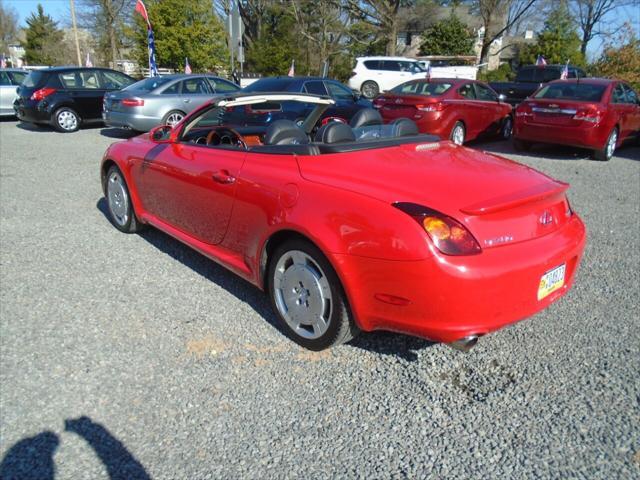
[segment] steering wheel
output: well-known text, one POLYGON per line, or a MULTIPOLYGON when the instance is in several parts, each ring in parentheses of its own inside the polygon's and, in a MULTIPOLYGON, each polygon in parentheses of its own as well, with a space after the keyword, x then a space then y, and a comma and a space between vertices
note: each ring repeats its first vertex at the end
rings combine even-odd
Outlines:
POLYGON ((231 128, 225 127, 216 127, 208 133, 206 140, 206 145, 211 145, 215 146, 220 145, 233 145, 238 146, 246 150, 248 148, 241 135, 231 128))

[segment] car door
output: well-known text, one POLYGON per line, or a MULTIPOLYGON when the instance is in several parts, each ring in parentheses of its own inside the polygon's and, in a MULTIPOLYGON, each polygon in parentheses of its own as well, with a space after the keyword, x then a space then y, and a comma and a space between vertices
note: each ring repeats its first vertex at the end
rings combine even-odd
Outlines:
MULTIPOLYGON (((214 147, 179 140, 175 143, 159 144, 148 153, 144 159, 138 160, 132 171, 144 209, 162 221, 201 242, 214 245, 223 241, 231 215, 239 175, 248 152, 240 147, 222 146, 214 147)), ((212 109, 186 126, 185 131, 192 127, 198 129, 200 122, 219 122, 217 109, 212 109)))
POLYGON ((0 71, 0 115, 6 115, 13 114, 13 102, 16 96, 16 90, 17 86, 13 85, 9 76, 6 71, 0 71))
POLYGON ((356 103, 356 99, 352 91, 335 81, 324 81, 325 85, 330 96, 334 99, 336 103, 332 108, 335 112, 335 116, 343 119, 348 122, 361 107, 356 103))
POLYGON ((74 103, 73 108, 77 109, 80 116, 83 120, 90 120, 101 119, 103 97, 106 92, 102 85, 102 81, 98 71, 93 69, 79 69, 72 71, 64 72, 59 74, 59 78, 62 84, 65 88, 65 92, 70 96, 74 103))
POLYGON ((630 135, 632 130, 633 117, 635 112, 635 105, 633 105, 628 102, 626 92, 621 83, 617 83, 613 88, 609 107, 613 111, 619 130, 619 138, 624 139, 630 135))
POLYGON ((487 134, 494 133, 499 130, 503 116, 503 109, 501 104, 499 103, 497 94, 488 87, 480 83, 473 82, 475 91, 476 99, 480 114, 478 118, 478 130, 479 134, 487 134))
POLYGON ((630 109, 629 118, 629 135, 640 135, 640 99, 637 93, 628 85, 622 84, 623 88, 625 91, 627 103, 630 109))
POLYGON ((472 83, 465 83, 457 88, 457 99, 453 102, 457 111, 456 117, 464 122, 466 130, 466 139, 470 140, 476 137, 481 130, 484 123, 483 116, 483 108, 480 102, 476 101, 476 95, 474 87, 472 83))
POLYGON ((183 110, 187 114, 211 99, 213 92, 206 78, 201 76, 194 76, 183 80, 182 85, 181 95, 183 110))

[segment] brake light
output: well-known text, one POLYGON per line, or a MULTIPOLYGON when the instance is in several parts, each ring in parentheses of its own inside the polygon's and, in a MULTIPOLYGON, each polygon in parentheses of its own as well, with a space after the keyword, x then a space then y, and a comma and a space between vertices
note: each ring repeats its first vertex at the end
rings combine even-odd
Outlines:
POLYGON ((532 114, 532 110, 531 106, 527 103, 521 103, 516 109, 515 116, 518 117, 524 117, 531 116, 532 114))
POLYGON ((374 99, 372 103, 373 108, 380 109, 382 106, 385 102, 383 97, 379 97, 375 99, 374 99))
POLYGON ((447 255, 473 255, 481 253, 482 249, 477 241, 465 226, 456 220, 435 210, 417 204, 406 202, 397 202, 392 205, 405 213, 406 213, 422 226, 425 231, 438 250, 447 255))
POLYGON ((600 112, 596 109, 590 108, 592 109, 583 110, 579 111, 575 114, 573 118, 574 120, 585 121, 591 123, 597 124, 600 120, 600 112))
POLYGON ((33 92, 30 98, 31 100, 38 101, 42 100, 46 97, 58 91, 54 88, 42 88, 33 92))
POLYGON ((415 108, 419 110, 424 112, 428 112, 443 111, 446 105, 442 102, 435 102, 437 103, 424 104, 420 104, 415 106, 415 108))
POLYGON ((121 102, 122 106, 129 107, 133 107, 144 106, 144 101, 143 99, 133 98, 126 98, 128 99, 123 99, 121 102))

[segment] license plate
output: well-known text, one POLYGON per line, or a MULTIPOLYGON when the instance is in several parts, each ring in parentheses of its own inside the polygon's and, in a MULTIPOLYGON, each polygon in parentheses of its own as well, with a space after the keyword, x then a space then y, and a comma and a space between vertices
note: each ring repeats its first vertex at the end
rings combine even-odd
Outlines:
POLYGON ((537 299, 541 300, 553 292, 559 289, 564 285, 566 265, 563 264, 547 272, 541 277, 538 290, 537 299))

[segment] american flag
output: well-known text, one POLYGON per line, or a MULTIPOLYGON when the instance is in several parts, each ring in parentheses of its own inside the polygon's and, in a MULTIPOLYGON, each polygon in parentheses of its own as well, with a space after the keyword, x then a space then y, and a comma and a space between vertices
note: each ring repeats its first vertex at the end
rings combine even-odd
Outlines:
POLYGON ((432 73, 431 62, 429 62, 429 63, 426 70, 426 77, 427 81, 430 81, 431 79, 432 73))
POLYGON ((192 72, 192 70, 189 63, 188 58, 185 58, 185 66, 184 73, 187 74, 191 74, 192 72))
POLYGON ((535 66, 539 66, 541 67, 547 65, 546 59, 542 55, 538 55, 535 66))
POLYGON ((290 77, 294 77, 295 75, 295 60, 292 60, 291 66, 289 70, 287 75, 290 77))
POLYGON ((93 64, 91 60, 89 52, 87 52, 86 60, 85 63, 85 67, 89 67, 89 68, 93 67, 93 64))
POLYGON ((7 64, 5 56, 4 53, 0 54, 0 68, 7 68, 7 64))
POLYGON ((568 67, 569 61, 568 59, 567 61, 563 68, 561 72, 560 79, 562 80, 566 80, 568 77, 569 71, 568 67))

